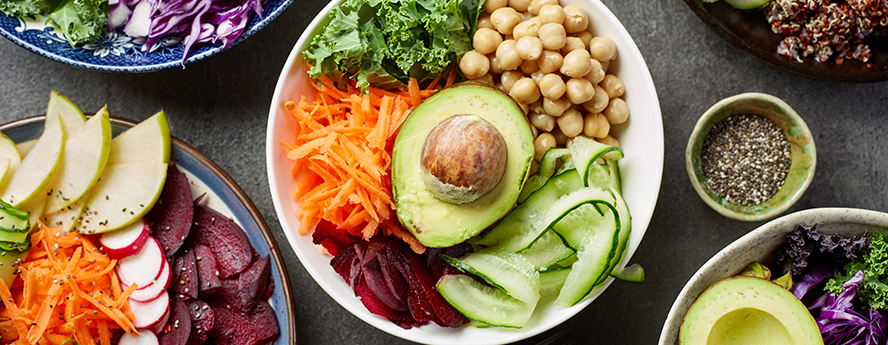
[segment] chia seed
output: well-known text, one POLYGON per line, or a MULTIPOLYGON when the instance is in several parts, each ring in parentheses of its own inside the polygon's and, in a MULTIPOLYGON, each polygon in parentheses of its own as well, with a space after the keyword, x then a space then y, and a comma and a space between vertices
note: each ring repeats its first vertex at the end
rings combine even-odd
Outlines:
POLYGON ((769 119, 756 115, 733 115, 716 124, 705 137, 701 157, 702 169, 706 177, 706 182, 712 190, 729 202, 744 206, 757 205, 771 198, 782 186, 787 175, 791 161, 790 146, 781 129, 769 119))

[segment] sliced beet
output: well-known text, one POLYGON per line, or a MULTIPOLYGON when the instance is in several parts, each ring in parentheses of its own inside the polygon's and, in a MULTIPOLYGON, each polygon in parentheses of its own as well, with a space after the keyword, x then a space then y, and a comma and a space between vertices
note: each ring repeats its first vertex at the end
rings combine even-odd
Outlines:
POLYGON ((262 295, 262 299, 264 300, 268 300, 273 295, 275 287, 274 277, 270 274, 267 281, 265 290, 262 295))
POLYGON ((214 210, 199 204, 194 207, 193 227, 193 238, 196 243, 210 248, 214 256, 221 278, 227 278, 239 273, 246 269, 252 261, 252 253, 253 249, 244 231, 232 220, 214 210))
POLYGON ((402 275, 400 273, 395 265, 390 262, 390 255, 388 252, 397 249, 386 248, 377 256, 377 260, 379 263, 380 269, 387 287, 393 296, 396 297, 401 305, 407 305, 406 297, 409 293, 409 285, 402 275))
POLYGON ((177 169, 175 164, 171 164, 167 170, 167 178, 158 200, 145 217, 151 225, 153 235, 160 243, 168 260, 172 260, 175 254, 182 245, 189 234, 193 217, 194 207, 190 185, 186 175, 177 169))
POLYGON ((354 287, 355 295, 359 297, 363 305, 372 313, 386 318, 402 328, 407 329, 425 324, 428 322, 417 321, 407 310, 395 310, 391 308, 385 303, 380 300, 377 296, 367 285, 365 280, 362 276, 354 287))
POLYGON ((279 334, 279 330, 276 318, 274 312, 267 303, 258 303, 250 310, 244 313, 235 311, 218 305, 215 300, 209 305, 214 308, 215 316, 215 324, 212 332, 217 338, 215 343, 224 344, 253 345, 263 343, 265 340, 274 338, 279 334))
MULTIPOLYGON (((467 322, 467 319, 448 303, 446 301, 434 287, 435 283, 429 274, 428 269, 419 255, 411 252, 404 252, 403 255, 407 260, 399 261, 399 269, 410 285, 412 293, 416 293, 420 303, 418 306, 425 307, 427 304, 431 306, 432 314, 431 319, 443 327, 458 327, 467 322)), ((427 309, 419 309, 424 313, 427 309)))
POLYGON ((199 294, 199 280, 197 272, 197 267, 194 252, 186 249, 177 254, 175 260, 173 267, 173 278, 168 290, 179 294, 181 298, 185 299, 192 298, 198 298, 199 294), (182 297, 187 296, 188 298, 182 297))
POLYGON ((206 342, 208 335, 214 328, 215 316, 214 310, 205 302, 201 300, 190 300, 187 304, 188 310, 191 316, 191 321, 192 329, 187 344, 202 344, 206 342))
POLYGON ((346 232, 336 228, 334 224, 325 220, 321 220, 312 234, 312 239, 314 244, 323 246, 331 255, 336 256, 340 250, 361 240, 360 237, 350 235, 346 232))
POLYGON ((199 294, 211 294, 217 290, 221 285, 216 261, 211 249, 204 245, 197 244, 193 246, 192 252, 194 252, 199 285, 199 294))
POLYGON ((344 248, 331 260, 330 264, 336 273, 337 272, 344 279, 349 286, 355 286, 362 270, 362 261, 368 245, 366 242, 361 241, 344 248))
POLYGON ((221 288, 216 293, 213 298, 218 300, 232 310, 240 312, 245 312, 251 309, 259 300, 266 287, 270 273, 270 261, 268 255, 256 261, 236 278, 223 279, 221 288))
POLYGON ((187 342, 192 329, 191 318, 187 305, 179 298, 173 298, 171 301, 171 313, 167 323, 169 332, 159 334, 160 345, 186 345, 187 342))

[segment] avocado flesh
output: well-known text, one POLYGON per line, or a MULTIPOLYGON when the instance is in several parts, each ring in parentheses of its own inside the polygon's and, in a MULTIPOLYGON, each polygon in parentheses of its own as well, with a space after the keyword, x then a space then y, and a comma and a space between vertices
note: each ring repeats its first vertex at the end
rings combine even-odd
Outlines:
POLYGON ((483 84, 469 82, 457 84, 442 90, 428 98, 415 108, 402 126, 394 144, 392 162, 392 185, 399 221, 423 244, 430 247, 445 247, 460 243, 482 231, 501 218, 514 206, 527 177, 533 156, 533 136, 529 125, 521 108, 511 97, 495 88, 483 84), (437 124, 446 119, 457 115, 477 115, 492 124, 500 133, 505 141, 508 155, 502 179, 491 191, 474 201, 463 204, 453 204, 435 198, 423 182, 421 161, 422 149, 428 135, 437 124))
POLYGON ((824 344, 819 328, 803 303, 787 290, 766 280, 753 277, 739 276, 725 279, 718 282, 705 291, 692 305, 685 317, 680 330, 680 344, 698 344, 715 345, 738 344, 824 344))

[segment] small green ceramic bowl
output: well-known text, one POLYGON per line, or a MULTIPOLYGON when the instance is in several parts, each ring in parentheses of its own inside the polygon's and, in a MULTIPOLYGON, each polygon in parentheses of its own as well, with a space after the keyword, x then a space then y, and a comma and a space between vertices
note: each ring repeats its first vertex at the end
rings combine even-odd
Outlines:
POLYGON ((699 119, 689 139, 686 151, 686 166, 692 185, 703 200, 716 211, 729 218, 745 221, 757 221, 769 219, 785 211, 798 200, 810 184, 814 175, 816 163, 816 154, 813 138, 806 124, 792 108, 777 97, 760 93, 743 93, 720 101, 707 110, 699 119), (788 174, 782 187, 769 199, 757 205, 745 206, 732 203, 726 200, 709 187, 701 167, 701 155, 704 139, 714 125, 728 117, 736 114, 754 114, 768 118, 781 128, 791 147, 791 163, 788 174))

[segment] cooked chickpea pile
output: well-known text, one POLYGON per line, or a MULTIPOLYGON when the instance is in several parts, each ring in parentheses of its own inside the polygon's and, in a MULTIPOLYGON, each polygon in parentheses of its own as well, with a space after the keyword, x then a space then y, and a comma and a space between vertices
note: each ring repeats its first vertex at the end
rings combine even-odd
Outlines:
POLYGON ((620 143, 609 134, 611 125, 624 123, 629 115, 628 106, 623 99, 624 87, 622 81, 613 74, 607 74, 608 64, 618 56, 615 45, 611 39, 601 36, 596 37, 586 30, 590 19, 583 9, 574 5, 562 7, 557 0, 486 0, 473 41, 474 50, 464 54, 459 64, 462 72, 468 79, 493 85, 510 94, 525 109, 534 132, 536 162, 549 148, 569 146, 574 137, 582 135, 617 147, 620 143))

